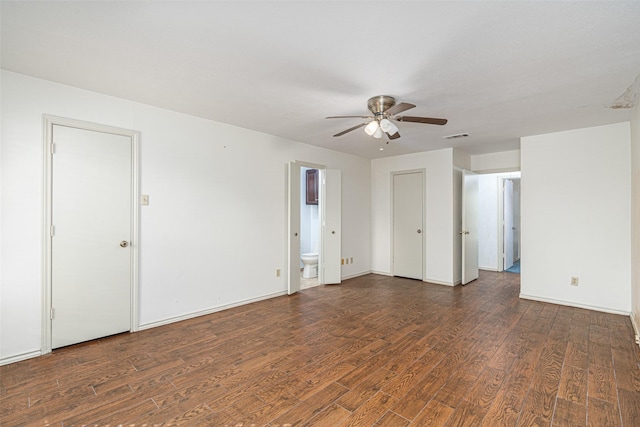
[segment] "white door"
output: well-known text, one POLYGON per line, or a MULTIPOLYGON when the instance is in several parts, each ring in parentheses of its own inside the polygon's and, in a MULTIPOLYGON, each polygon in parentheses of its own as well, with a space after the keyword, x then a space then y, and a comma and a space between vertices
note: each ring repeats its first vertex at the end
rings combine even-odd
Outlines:
POLYGON ((288 293, 290 295, 300 290, 300 265, 301 261, 300 244, 300 181, 301 165, 292 161, 289 165, 288 182, 288 261, 287 275, 288 293))
POLYGON ((462 229, 461 233, 462 239, 462 285, 466 284, 478 278, 478 230, 479 198, 479 183, 477 175, 467 171, 463 171, 462 196, 462 229))
POLYGON ((512 180, 513 186, 512 206, 513 206, 512 213, 513 211, 513 224, 512 228, 513 232, 513 257, 514 263, 520 259, 520 187, 520 179, 512 180))
POLYGON ((320 202, 322 210, 322 230, 319 280, 321 284, 337 284, 341 283, 341 170, 324 169, 323 173, 320 198, 320 202))
POLYGON ((504 178, 503 183, 503 229, 504 227, 503 234, 504 237, 503 242, 503 255, 504 253, 503 269, 506 270, 512 267, 514 262, 514 235, 513 212, 513 181, 504 178))
POLYGON ((424 179, 422 172, 393 174, 393 275, 397 276, 423 280, 423 197, 424 193, 423 186, 424 179))
POLYGON ((58 125, 52 127, 53 137, 51 219, 52 224, 51 253, 51 327, 52 349, 131 330, 132 272, 132 141, 131 137, 87 130, 58 125))

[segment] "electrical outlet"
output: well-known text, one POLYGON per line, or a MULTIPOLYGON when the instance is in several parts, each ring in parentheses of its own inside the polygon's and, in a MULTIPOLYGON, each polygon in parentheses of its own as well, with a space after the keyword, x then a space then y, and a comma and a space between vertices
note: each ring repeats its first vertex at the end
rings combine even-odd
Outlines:
POLYGON ((276 277, 280 277, 280 269, 276 269, 276 277))
POLYGON ((572 276, 571 279, 571 283, 570 281, 571 286, 578 286, 579 281, 578 277, 572 276))

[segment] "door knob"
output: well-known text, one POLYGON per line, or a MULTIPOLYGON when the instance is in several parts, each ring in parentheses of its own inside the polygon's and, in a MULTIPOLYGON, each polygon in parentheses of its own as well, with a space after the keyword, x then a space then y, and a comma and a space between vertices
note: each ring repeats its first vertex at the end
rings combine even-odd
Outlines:
POLYGON ((120 242, 120 246, 124 248, 128 247, 129 246, 129 242, 124 240, 120 242))
POLYGON ((417 232, 419 234, 422 232, 421 229, 418 229, 417 232))

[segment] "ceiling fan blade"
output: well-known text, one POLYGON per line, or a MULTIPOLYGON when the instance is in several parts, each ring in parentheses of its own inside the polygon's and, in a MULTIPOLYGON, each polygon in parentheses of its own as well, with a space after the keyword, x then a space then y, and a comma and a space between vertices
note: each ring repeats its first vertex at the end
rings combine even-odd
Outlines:
POLYGON ((394 133, 396 134, 390 135, 388 132, 387 135, 390 140, 394 140, 400 138, 400 136, 399 132, 394 133))
POLYGON ((397 104, 394 106, 385 111, 384 113, 390 116, 392 116, 416 107, 414 104, 406 103, 402 102, 402 103, 397 104))
POLYGON ((355 126, 341 132, 334 135, 332 136, 337 137, 338 137, 343 135, 347 133, 357 129, 365 126, 368 123, 362 123, 360 124, 355 126))
POLYGON ((399 116, 394 119, 398 121, 411 122, 428 124, 439 125, 445 125, 448 121, 447 119, 435 118, 422 117, 408 116, 399 116))
POLYGON ((325 119, 329 119, 344 118, 359 118, 368 119, 372 119, 375 117, 371 116, 328 116, 330 117, 325 117, 325 119))

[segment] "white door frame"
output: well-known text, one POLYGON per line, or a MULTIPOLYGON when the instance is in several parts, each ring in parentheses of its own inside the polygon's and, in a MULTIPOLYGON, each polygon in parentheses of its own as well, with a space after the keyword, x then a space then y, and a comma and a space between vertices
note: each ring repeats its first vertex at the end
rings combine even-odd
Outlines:
POLYGON ((52 323, 51 315, 52 293, 52 279, 51 268, 52 243, 51 232, 52 225, 53 155, 53 126, 58 125, 123 136, 130 137, 132 142, 131 165, 132 176, 131 189, 131 263, 131 333, 139 329, 138 293, 139 225, 139 202, 140 198, 139 183, 138 153, 139 149, 139 132, 77 120, 49 115, 43 115, 44 189, 42 239, 43 237, 42 269, 43 273, 42 284, 42 329, 41 354, 46 354, 52 352, 52 323))
POLYGON ((390 190, 391 195, 390 212, 390 268, 392 277, 395 274, 394 269, 394 237, 394 185, 394 176, 415 173, 421 173, 422 175, 423 192, 422 197, 422 224, 421 228, 422 232, 422 281, 426 281, 426 262, 425 258, 426 254, 426 247, 427 239, 425 227, 426 221, 426 179, 426 169, 410 169, 412 170, 392 171, 390 175, 390 190))

